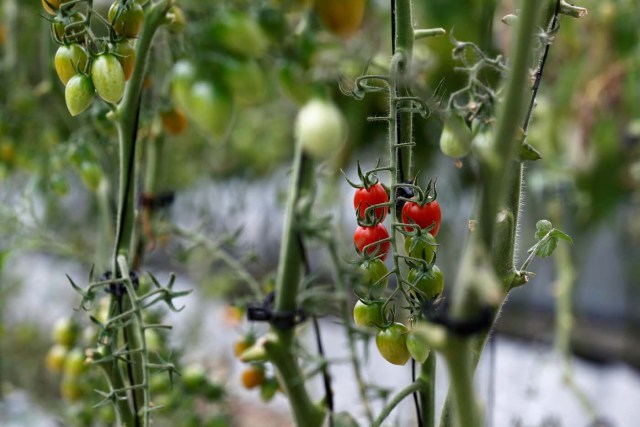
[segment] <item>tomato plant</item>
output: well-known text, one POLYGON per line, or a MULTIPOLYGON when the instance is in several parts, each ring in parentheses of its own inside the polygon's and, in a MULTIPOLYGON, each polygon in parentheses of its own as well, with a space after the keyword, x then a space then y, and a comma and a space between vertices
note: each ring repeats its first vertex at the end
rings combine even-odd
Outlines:
POLYGON ((385 241, 376 245, 375 243, 389 238, 388 232, 383 224, 377 224, 369 227, 359 226, 357 227, 353 236, 354 244, 359 252, 363 253, 368 245, 372 245, 366 249, 366 253, 372 256, 380 257, 381 261, 385 259, 390 249, 390 241, 385 241))
POLYGON ((379 331, 376 336, 376 345, 383 358, 393 365, 405 365, 410 358, 410 355, 406 345, 406 338, 409 330, 401 323, 395 322, 388 327, 379 331))
POLYGON ((88 61, 88 57, 86 51, 78 44, 72 44, 60 46, 55 54, 54 63, 55 68, 58 75, 63 84, 66 85, 69 80, 80 71, 84 71, 88 61))
POLYGON ((94 59, 91 69, 91 74, 94 86, 99 96, 104 100, 111 103, 118 103, 123 96, 125 84, 125 77, 123 69, 115 55, 107 53, 100 55, 94 59))
MULTIPOLYGON (((414 201, 406 202, 402 210, 402 221, 407 224, 415 224, 423 229, 433 225, 433 226, 429 231, 434 237, 437 236, 440 227, 441 219, 441 211, 439 203, 435 200, 421 205, 414 201)), ((405 229, 410 232, 416 228, 411 226, 406 226, 405 229)))
POLYGON ((128 38, 133 38, 137 36, 141 30, 144 18, 144 11, 141 5, 134 2, 129 2, 126 6, 119 1, 115 1, 111 6, 108 13, 108 18, 114 29, 116 34, 124 36, 128 38))
MULTIPOLYGON (((378 182, 368 187, 364 186, 356 189, 353 200, 354 208, 357 209, 359 218, 365 220, 366 210, 368 207, 389 202, 389 197, 384 187, 378 182)), ((370 211, 370 217, 374 218, 376 223, 377 222, 383 221, 388 211, 388 207, 378 207, 370 211)))
POLYGON ((407 280, 419 291, 425 295, 430 299, 434 299, 442 294, 444 287, 444 277, 440 269, 434 264, 430 270, 422 270, 418 268, 412 269, 409 273, 407 280))
POLYGON ((95 91, 94 86, 90 77, 83 74, 75 74, 67 83, 65 90, 65 99, 68 110, 72 116, 76 116, 86 110, 91 105, 95 91))
POLYGON ((361 327, 366 328, 376 326, 382 326, 385 322, 385 318, 382 309, 382 302, 374 302, 370 304, 367 304, 360 300, 358 300, 353 309, 353 316, 355 325, 361 327))

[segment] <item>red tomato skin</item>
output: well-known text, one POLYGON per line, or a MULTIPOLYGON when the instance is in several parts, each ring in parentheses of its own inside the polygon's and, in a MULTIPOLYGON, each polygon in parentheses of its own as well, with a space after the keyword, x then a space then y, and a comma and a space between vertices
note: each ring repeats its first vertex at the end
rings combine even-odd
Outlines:
MULTIPOLYGON (((353 237, 354 243, 358 251, 362 253, 365 246, 379 241, 385 239, 389 238, 389 234, 384 225, 380 223, 370 227, 357 226, 353 237)), ((376 245, 370 246, 366 251, 370 255, 381 255, 380 259, 384 261, 385 260, 391 246, 389 241, 376 245)))
MULTIPOLYGON (((417 202, 408 202, 403 206, 402 213, 402 221, 408 224, 415 223, 422 228, 426 228, 435 222, 435 226, 429 231, 434 237, 438 234, 441 222, 441 210, 438 202, 434 200, 434 201, 426 203, 422 208, 417 202)), ((408 226, 404 228, 410 232, 416 229, 413 227, 408 226)))
MULTIPOLYGON (((383 186, 379 183, 377 183, 368 188, 363 187, 356 189, 354 196, 354 207, 358 212, 358 217, 365 220, 365 212, 368 207, 378 204, 388 202, 389 198, 387 193, 383 186)), ((375 216, 377 221, 383 221, 386 216, 388 209, 384 207, 375 208, 375 216)))

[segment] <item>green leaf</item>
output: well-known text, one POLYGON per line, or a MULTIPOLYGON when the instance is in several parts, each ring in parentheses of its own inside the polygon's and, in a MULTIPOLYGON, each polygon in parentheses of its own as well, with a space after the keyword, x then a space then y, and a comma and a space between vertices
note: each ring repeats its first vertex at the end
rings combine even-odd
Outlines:
POLYGON ((538 160, 542 158, 541 154, 530 144, 525 141, 523 141, 520 147, 519 154, 519 160, 522 161, 528 160, 533 161, 538 160))
POLYGON ((570 243, 570 244, 574 244, 572 239, 569 235, 565 233, 560 230, 553 228, 550 233, 551 233, 551 237, 555 238, 559 238, 564 240, 570 243))
POLYGON ((558 240, 555 238, 550 238, 546 241, 542 243, 542 240, 535 250, 535 254, 540 257, 547 257, 551 255, 556 248, 558 240))
POLYGON ((553 227, 550 221, 543 219, 544 220, 539 220, 536 224, 536 229, 535 238, 538 240, 542 240, 553 228, 553 227))

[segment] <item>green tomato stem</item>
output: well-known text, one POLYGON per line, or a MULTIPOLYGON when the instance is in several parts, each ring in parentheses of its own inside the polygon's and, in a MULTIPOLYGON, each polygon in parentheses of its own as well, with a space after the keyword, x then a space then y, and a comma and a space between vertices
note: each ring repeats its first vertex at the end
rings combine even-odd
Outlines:
POLYGON ((380 427, 384 421, 391 413, 395 407, 399 404, 406 398, 412 395, 413 393, 421 391, 424 386, 424 384, 419 380, 410 384, 401 390, 384 406, 382 410, 378 416, 371 425, 373 427, 380 427))

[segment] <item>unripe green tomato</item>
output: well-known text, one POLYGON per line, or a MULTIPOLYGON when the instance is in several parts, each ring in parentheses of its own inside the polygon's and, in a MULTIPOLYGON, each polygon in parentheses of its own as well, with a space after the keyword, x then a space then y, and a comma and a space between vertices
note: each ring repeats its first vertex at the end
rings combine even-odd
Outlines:
POLYGON ((123 35, 128 38, 133 38, 137 36, 141 30, 144 18, 144 11, 141 5, 135 3, 131 3, 125 7, 120 1, 116 1, 111 6, 108 13, 108 18, 114 29, 117 35, 123 35))
POLYGON ((115 411, 112 405, 102 405, 98 410, 98 412, 99 416, 105 425, 114 425, 114 424, 116 420, 115 411))
POLYGON ((58 318, 54 324, 52 332, 52 337, 55 343, 57 343, 67 347, 73 346, 79 335, 80 331, 79 326, 70 318, 68 317, 58 318))
POLYGON ((218 44, 224 49, 239 56, 256 58, 261 57, 266 53, 268 46, 268 41, 267 37, 257 23, 243 12, 237 11, 226 11, 219 14, 211 25, 207 34, 208 38, 218 44))
POLYGON ((116 56, 119 62, 122 67, 124 74, 125 81, 129 80, 133 72, 135 63, 135 50, 132 44, 128 40, 124 40, 117 43, 113 52, 116 56))
POLYGON ((168 25, 169 31, 175 34, 183 32, 186 25, 186 19, 184 13, 180 7, 173 5, 169 10, 167 17, 171 20, 168 25))
POLYGON ((69 80, 80 71, 85 69, 88 59, 86 51, 78 44, 72 44, 68 45, 59 46, 54 58, 54 64, 57 74, 64 85, 66 85, 69 80))
POLYGON ((402 323, 393 323, 392 325, 385 329, 379 331, 376 336, 376 344, 379 351, 385 360, 394 365, 405 365, 410 358, 410 355, 406 345, 406 338, 408 330, 402 323))
POLYGON ((306 104, 299 112, 295 124, 295 133, 306 153, 313 157, 322 159, 334 154, 341 149, 346 139, 347 133, 346 121, 341 112, 334 104, 328 101, 319 99, 313 99, 306 104))
POLYGON ((364 279, 365 283, 369 285, 369 287, 374 286, 378 288, 384 289, 388 283, 388 270, 384 262, 381 259, 377 258, 375 259, 367 260, 360 265, 361 270, 364 272, 364 279))
POLYGON ((141 6, 145 6, 149 1, 150 0, 135 0, 135 3, 140 5, 141 6))
POLYGON ((198 364, 193 364, 184 368, 181 378, 186 390, 191 392, 195 392, 201 390, 207 383, 206 371, 202 365, 198 364))
POLYGON ((145 333, 145 339, 148 350, 152 352, 157 352, 161 350, 162 346, 162 342, 161 338, 159 334, 156 330, 152 329, 146 329, 144 335, 145 333))
POLYGON ((159 394, 168 393, 171 389, 171 381, 167 372, 159 372, 151 375, 149 382, 150 393, 154 396, 159 394))
POLYGON ((491 126, 483 126, 479 127, 472 141, 471 150, 474 156, 480 159, 486 159, 489 152, 490 145, 494 137, 493 130, 491 126))
POLYGON ((125 81, 125 77, 123 69, 115 55, 109 53, 98 56, 93 62, 91 72, 92 79, 99 96, 104 100, 110 103, 118 103, 124 94, 125 81))
POLYGON ((434 299, 442 294, 444 286, 444 278, 442 273, 436 265, 433 265, 431 271, 422 271, 418 269, 411 269, 408 276, 407 280, 414 285, 416 289, 425 295, 430 299, 434 299))
POLYGON ((214 136, 220 138, 224 135, 232 115, 233 105, 231 98, 227 91, 221 86, 213 82, 205 80, 195 81, 191 87, 188 98, 188 104, 186 108, 187 115, 201 128, 205 131, 210 133, 214 136))
POLYGON ((465 156, 469 152, 473 135, 471 131, 462 118, 456 114, 452 114, 445 119, 443 130, 440 139, 440 147, 443 153, 449 157, 458 158, 465 156))
POLYGON ((67 354, 64 367, 64 373, 66 378, 74 378, 86 371, 87 367, 85 363, 86 358, 84 352, 79 348, 74 348, 67 354))
POLYGON ((75 117, 89 108, 93 100, 95 89, 91 79, 89 76, 82 74, 75 74, 67 83, 65 90, 65 99, 66 105, 70 114, 75 117))
POLYGON ((79 25, 68 28, 65 28, 71 24, 83 22, 86 18, 84 14, 77 12, 66 18, 62 18, 56 17, 52 24, 52 27, 58 40, 63 41, 66 35, 66 41, 72 41, 78 43, 84 42, 85 36, 81 34, 84 29, 84 25, 79 25))
POLYGON ((67 348, 60 344, 54 344, 49 350, 46 356, 45 363, 48 370, 52 373, 61 373, 64 368, 67 352, 67 348))
POLYGON ((407 254, 413 258, 422 259, 428 263, 431 263, 435 255, 437 247, 435 237, 430 233, 423 233, 419 236, 405 236, 405 250, 407 254))
POLYGON ((185 111, 188 109, 189 101, 189 94, 192 86, 196 78, 197 72, 196 68, 192 62, 188 60, 183 59, 176 62, 172 68, 171 77, 171 93, 175 104, 179 106, 181 110, 185 111))
POLYGON ((377 325, 381 325, 385 323, 384 315, 382 309, 382 302, 375 302, 368 305, 360 300, 354 306, 353 318, 354 316, 354 323, 358 326, 364 328, 376 327, 377 325))
POLYGON ((224 79, 227 86, 233 94, 234 100, 241 106, 250 106, 259 104, 265 101, 269 92, 269 83, 265 76, 264 72, 255 60, 250 59, 244 60, 230 60, 224 62, 224 79))
POLYGON ((79 171, 81 179, 84 185, 91 191, 95 192, 98 188, 102 179, 103 174, 100 166, 93 162, 87 161, 83 161, 80 165, 79 171))
POLYGON ((81 399, 84 395, 84 391, 80 383, 76 377, 69 377, 65 376, 62 381, 60 385, 60 392, 64 399, 70 402, 75 402, 81 399))
POLYGON ((410 332, 407 336, 406 341, 406 345, 411 357, 419 363, 424 363, 427 359, 429 355, 430 351, 428 344, 419 336, 414 333, 415 332, 410 332))

